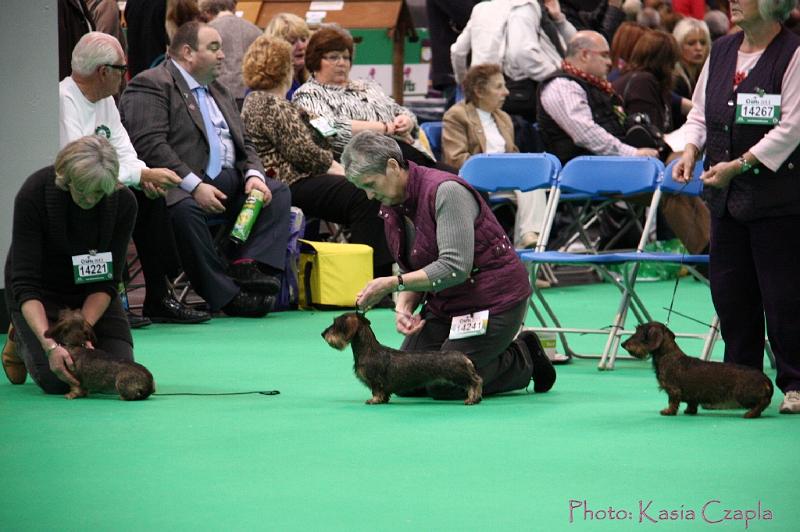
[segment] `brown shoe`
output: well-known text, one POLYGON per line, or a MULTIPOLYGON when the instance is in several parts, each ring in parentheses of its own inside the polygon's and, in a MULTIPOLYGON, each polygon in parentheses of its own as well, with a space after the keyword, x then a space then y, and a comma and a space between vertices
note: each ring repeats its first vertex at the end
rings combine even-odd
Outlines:
POLYGON ((12 384, 17 385, 24 384, 27 376, 27 371, 23 361, 18 356, 16 353, 15 333, 13 325, 9 325, 8 336, 2 351, 2 365, 5 373, 8 379, 12 384))

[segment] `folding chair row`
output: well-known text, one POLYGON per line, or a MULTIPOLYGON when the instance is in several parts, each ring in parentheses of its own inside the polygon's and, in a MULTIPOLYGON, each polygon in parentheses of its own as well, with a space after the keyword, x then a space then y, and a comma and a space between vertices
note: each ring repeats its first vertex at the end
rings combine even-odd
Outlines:
MULTIPOLYGON (((538 245, 534 251, 518 249, 518 254, 528 267, 533 291, 529 305, 541 325, 532 330, 558 333, 567 356, 579 356, 570 348, 566 334, 573 333, 606 335, 606 343, 598 366, 604 370, 613 368, 621 336, 630 332, 623 330, 628 311, 632 311, 639 322, 650 321, 652 317, 635 290, 636 276, 641 262, 669 262, 685 265, 697 277, 708 283, 695 266, 709 262, 707 255, 657 254, 644 252, 644 248, 652 228, 662 192, 699 194, 701 188, 698 177, 688 186, 665 180, 665 167, 655 158, 590 156, 574 158, 562 168, 555 157, 546 153, 535 154, 484 154, 471 157, 462 168, 460 175, 478 190, 487 191, 549 189, 549 196, 538 245), (540 268, 555 264, 591 266, 602 279, 615 285, 622 293, 610 329, 565 328, 535 281, 540 268), (630 222, 640 224, 641 236, 633 252, 600 252, 585 233, 586 227, 604 206, 624 199, 639 198, 647 193, 652 195, 643 226, 637 219, 640 210, 634 213, 630 222), (551 235, 558 205, 565 202, 577 205, 575 211, 578 217, 576 230, 587 245, 586 253, 571 253, 563 251, 546 251, 551 235), (608 266, 632 263, 630 274, 611 273, 608 266)), ((680 336, 705 339, 704 356, 709 356, 717 333, 716 319, 707 334, 676 333, 680 336)))

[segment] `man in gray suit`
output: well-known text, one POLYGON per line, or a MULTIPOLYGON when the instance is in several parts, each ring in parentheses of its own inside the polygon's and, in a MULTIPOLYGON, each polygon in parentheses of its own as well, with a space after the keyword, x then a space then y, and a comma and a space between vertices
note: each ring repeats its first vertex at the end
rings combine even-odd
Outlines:
POLYGON ((190 21, 179 28, 170 44, 169 57, 162 65, 143 72, 131 80, 120 101, 122 119, 137 152, 148 165, 173 169, 182 180, 179 186, 169 191, 166 198, 184 268, 195 291, 207 301, 212 311, 221 310, 230 315, 259 317, 268 313, 274 305, 274 296, 280 289, 279 277, 283 269, 289 230, 290 191, 284 184, 265 176, 264 168, 247 138, 233 98, 217 80, 224 56, 219 32, 204 24, 190 21), (216 251, 208 224, 222 219, 227 222, 234 221, 248 194, 255 189, 265 195, 264 206, 247 241, 231 250, 225 259, 216 251))

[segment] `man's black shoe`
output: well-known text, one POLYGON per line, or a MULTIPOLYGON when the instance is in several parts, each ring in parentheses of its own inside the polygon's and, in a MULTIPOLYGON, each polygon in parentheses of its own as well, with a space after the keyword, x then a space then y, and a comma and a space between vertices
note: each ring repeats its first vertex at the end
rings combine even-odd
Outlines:
POLYGON ((244 290, 270 295, 276 295, 280 290, 280 281, 277 277, 263 273, 255 262, 246 262, 231 265, 228 272, 231 278, 244 290))
POLYGON ((172 294, 167 294, 156 307, 148 306, 143 306, 143 314, 149 318, 153 323, 170 323, 189 324, 205 322, 211 319, 211 315, 207 312, 199 311, 181 303, 172 294))
POLYGON ((275 297, 255 292, 249 292, 241 290, 233 299, 222 308, 222 311, 229 316, 242 317, 263 317, 273 310, 275 303, 275 297))
POLYGON ((524 343, 530 355, 533 365, 532 379, 534 383, 534 392, 539 393, 543 393, 549 391, 555 382, 556 378, 556 371, 546 354, 536 334, 532 331, 524 331, 518 335, 518 339, 524 343))
POLYGON ((136 315, 129 311, 126 311, 126 315, 129 325, 130 329, 136 329, 144 327, 149 325, 153 322, 149 318, 142 316, 136 315))

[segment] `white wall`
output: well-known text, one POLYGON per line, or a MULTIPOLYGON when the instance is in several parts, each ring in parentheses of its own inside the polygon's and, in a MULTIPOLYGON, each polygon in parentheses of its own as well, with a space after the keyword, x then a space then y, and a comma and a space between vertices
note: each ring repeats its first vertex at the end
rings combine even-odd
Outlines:
MULTIPOLYGON (((53 163, 58 147, 58 67, 57 0, 2 0, 2 15, 0 19, 0 117, 0 261, 3 270, 10 241, 14 198, 21 183, 36 170, 53 163)), ((0 300, 0 322, 5 312, 5 304, 0 300)), ((4 280, 0 275, 0 289, 4 288, 4 280)))

